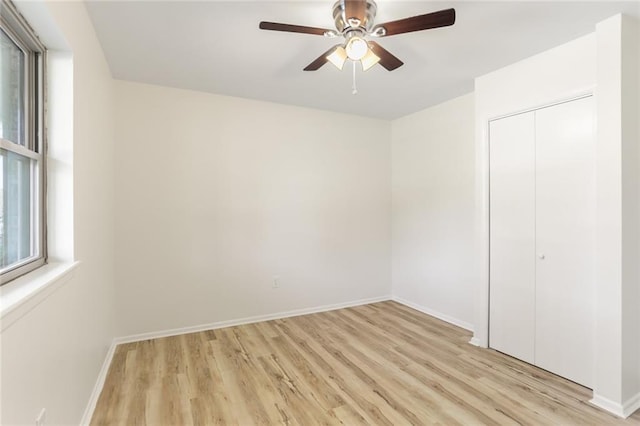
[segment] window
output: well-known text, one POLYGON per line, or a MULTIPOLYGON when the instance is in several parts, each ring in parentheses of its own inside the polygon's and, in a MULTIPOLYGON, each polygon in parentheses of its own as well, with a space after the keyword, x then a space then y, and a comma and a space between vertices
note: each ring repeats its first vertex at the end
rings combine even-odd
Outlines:
POLYGON ((0 0, 0 99, 0 282, 5 283, 44 264, 46 260, 45 221, 45 155, 44 102, 44 84, 45 50, 33 31, 17 11, 12 3, 6 0, 0 0))

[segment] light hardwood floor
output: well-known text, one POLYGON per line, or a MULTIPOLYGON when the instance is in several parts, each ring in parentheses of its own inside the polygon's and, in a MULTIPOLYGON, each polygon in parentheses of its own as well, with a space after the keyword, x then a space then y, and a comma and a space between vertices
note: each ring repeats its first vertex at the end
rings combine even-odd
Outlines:
POLYGON ((395 425, 414 424, 469 425, 473 424, 640 425, 640 412, 623 421, 589 405, 590 390, 492 350, 479 349, 468 344, 471 333, 394 302, 383 302, 353 308, 134 343, 118 346, 92 420, 92 425, 291 424, 309 425, 324 424, 366 424, 395 425))

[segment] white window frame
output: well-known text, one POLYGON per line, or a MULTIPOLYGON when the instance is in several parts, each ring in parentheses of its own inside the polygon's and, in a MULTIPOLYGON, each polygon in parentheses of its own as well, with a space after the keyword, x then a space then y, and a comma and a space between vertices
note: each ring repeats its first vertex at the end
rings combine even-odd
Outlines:
POLYGON ((32 243, 34 247, 34 255, 0 270, 0 286, 43 265, 47 262, 46 220, 46 133, 45 119, 46 105, 46 61, 47 51, 32 28, 22 16, 10 0, 0 0, 0 27, 25 54, 25 121, 25 145, 20 145, 0 137, 0 148, 34 160, 36 165, 32 170, 31 229, 32 243))

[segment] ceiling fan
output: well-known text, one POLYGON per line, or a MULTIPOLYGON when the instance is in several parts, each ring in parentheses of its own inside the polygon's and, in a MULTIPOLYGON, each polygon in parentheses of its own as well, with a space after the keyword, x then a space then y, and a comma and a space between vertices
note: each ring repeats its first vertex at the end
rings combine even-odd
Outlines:
POLYGON ((375 25, 374 21, 377 10, 377 6, 374 0, 338 0, 333 7, 333 14, 336 30, 263 21, 259 25, 259 29, 268 30, 299 33, 324 36, 329 38, 344 37, 344 42, 334 46, 320 56, 304 68, 305 71, 316 71, 326 63, 330 62, 338 68, 342 69, 347 58, 355 62, 360 61, 364 72, 378 63, 390 72, 403 65, 402 61, 374 41, 366 40, 366 37, 381 38, 406 33, 453 25, 455 21, 455 9, 448 9, 375 25))

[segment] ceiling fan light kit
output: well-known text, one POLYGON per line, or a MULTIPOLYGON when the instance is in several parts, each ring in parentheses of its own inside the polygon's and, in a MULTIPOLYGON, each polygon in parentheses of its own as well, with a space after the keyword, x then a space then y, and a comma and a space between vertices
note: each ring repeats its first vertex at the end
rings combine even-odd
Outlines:
POLYGON ((360 62, 364 71, 369 69, 378 63, 390 72, 403 65, 402 61, 374 41, 368 41, 366 37, 381 38, 406 33, 454 25, 456 16, 454 9, 449 9, 375 25, 374 22, 377 11, 377 6, 374 0, 338 0, 333 7, 333 14, 335 29, 329 29, 261 21, 258 28, 265 30, 290 32, 324 36, 328 38, 344 37, 344 42, 334 46, 303 69, 307 71, 316 71, 329 61, 341 71, 347 59, 356 62, 360 62))

